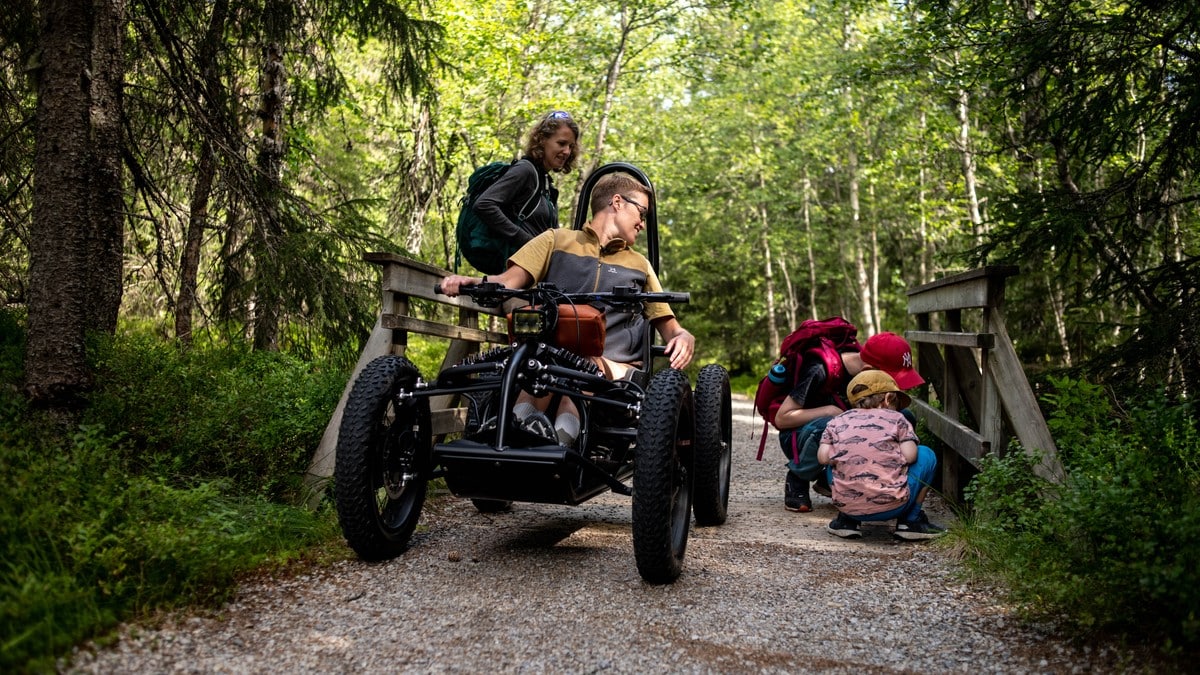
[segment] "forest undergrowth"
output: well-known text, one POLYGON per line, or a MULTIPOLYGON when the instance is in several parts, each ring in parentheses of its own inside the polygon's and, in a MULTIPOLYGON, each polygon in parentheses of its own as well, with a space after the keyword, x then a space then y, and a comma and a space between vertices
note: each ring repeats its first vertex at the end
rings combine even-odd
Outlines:
POLYGON ((1152 647, 1170 660, 1184 662, 1200 651, 1200 448, 1195 406, 1189 402, 1170 402, 1158 391, 1119 404, 1104 387, 1075 379, 1049 377, 1050 390, 1041 400, 1067 476, 1061 484, 1047 483, 1032 472, 1037 457, 1012 447, 1006 455, 985 457, 980 472, 966 488, 968 506, 962 525, 952 531, 971 571, 986 579, 998 581, 1029 618, 1053 620, 1084 640, 1104 634, 1138 647, 1152 647))
POLYGON ((84 640, 103 637, 120 623, 176 607, 217 603, 228 597, 239 575, 317 557, 342 540, 331 508, 312 511, 297 505, 301 478, 349 371, 331 364, 305 363, 285 355, 211 346, 185 350, 148 336, 128 335, 91 344, 99 375, 85 410, 68 428, 27 406, 19 388, 24 336, 13 315, 0 311, 0 462, 6 477, 0 484, 0 555, 5 562, 0 571, 0 672, 53 672, 56 659, 84 640))

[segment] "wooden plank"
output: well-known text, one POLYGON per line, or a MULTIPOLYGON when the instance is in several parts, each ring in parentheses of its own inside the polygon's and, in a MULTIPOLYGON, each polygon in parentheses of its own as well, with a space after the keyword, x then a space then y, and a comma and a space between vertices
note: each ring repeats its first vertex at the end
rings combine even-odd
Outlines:
POLYGON ((998 385, 999 392, 1010 421, 1019 440, 1027 452, 1042 451, 1041 463, 1034 469, 1038 475, 1053 482, 1059 482, 1066 476, 1058 457, 1056 445, 1049 431, 1012 343, 1007 338, 1002 317, 997 316, 992 318, 1002 338, 992 352, 988 364, 998 385))
POLYGON ((942 277, 918 286, 906 293, 911 296, 945 286, 951 286, 983 279, 1002 281, 1007 277, 1016 275, 1019 271, 1018 266, 1006 265, 990 265, 942 277))
POLYGON ((942 311, 955 308, 977 308, 986 306, 990 295, 988 289, 989 282, 985 277, 964 282, 951 286, 939 286, 916 294, 910 293, 908 303, 908 310, 910 314, 923 312, 942 311))
POLYGON ((435 292, 434 289, 450 272, 422 262, 394 254, 370 253, 365 255, 364 259, 383 266, 382 286, 385 292, 392 292, 494 315, 504 315, 504 308, 485 308, 475 304, 469 297, 461 296, 452 298, 435 292))
POLYGON ((907 292, 909 298, 908 313, 913 314, 969 308, 979 308, 989 306, 994 297, 993 288, 998 285, 1002 288, 1005 278, 1016 273, 1018 268, 1011 266, 989 266, 949 276, 920 286, 907 292))
POLYGON ((504 333, 429 321, 412 317, 386 314, 382 316, 383 326, 389 329, 409 331, 421 334, 480 343, 488 342, 495 343, 508 343, 508 335, 504 333))
POLYGON ((980 420, 982 415, 982 396, 983 382, 981 368, 973 350, 949 346, 946 353, 948 378, 953 378, 957 384, 956 392, 966 406, 968 414, 972 420, 980 420))
POLYGON ((431 431, 433 436, 442 436, 453 433, 460 433, 465 429, 467 413, 466 407, 450 408, 431 411, 431 431))
POLYGON ((937 344, 971 348, 991 348, 994 343, 995 335, 990 333, 945 332, 937 331, 905 331, 905 337, 910 342, 937 344))
POLYGON ((914 399, 910 409, 924 422, 931 432, 973 465, 978 467, 979 461, 990 449, 988 442, 979 434, 924 402, 914 399))
POLYGON ((384 252, 368 252, 363 255, 364 261, 385 266, 392 264, 399 265, 407 268, 421 271, 439 278, 449 275, 449 271, 413 258, 394 253, 384 252))
POLYGON ((914 365, 919 374, 928 382, 933 391, 939 394, 945 394, 944 386, 946 375, 946 365, 938 348, 931 344, 919 342, 916 346, 917 352, 917 359, 914 365))

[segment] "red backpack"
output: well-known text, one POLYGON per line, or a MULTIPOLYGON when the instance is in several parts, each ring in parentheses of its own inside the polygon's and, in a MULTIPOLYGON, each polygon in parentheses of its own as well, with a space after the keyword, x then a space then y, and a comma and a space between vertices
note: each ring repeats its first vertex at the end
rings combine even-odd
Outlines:
POLYGON ((768 424, 774 424, 775 416, 784 399, 797 385, 801 370, 800 366, 806 355, 820 359, 828 372, 823 391, 832 396, 839 406, 845 409, 844 392, 840 391, 845 374, 840 352, 859 351, 860 346, 856 338, 858 328, 841 317, 831 317, 821 320, 806 320, 783 340, 779 356, 772 368, 783 366, 783 375, 774 379, 770 374, 761 380, 755 393, 755 410, 765 419, 757 459, 761 460, 765 444, 768 424))

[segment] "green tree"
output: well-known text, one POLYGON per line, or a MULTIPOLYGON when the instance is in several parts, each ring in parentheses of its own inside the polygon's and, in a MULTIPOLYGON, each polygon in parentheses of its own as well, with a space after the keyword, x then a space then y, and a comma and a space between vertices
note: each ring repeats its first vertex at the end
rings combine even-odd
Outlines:
POLYGON ((61 0, 40 5, 36 77, 37 99, 33 207, 29 243, 28 337, 25 364, 25 387, 30 398, 56 408, 70 407, 91 382, 84 347, 86 330, 115 331, 122 292, 122 184, 121 145, 124 3, 119 0, 95 3, 61 0))
POLYGON ((1178 392, 1194 387, 1200 376, 1200 313, 1195 283, 1200 222, 1195 205, 1200 124, 1194 111, 1200 103, 1200 68, 1193 42, 1200 31, 1200 15, 1185 5, 1166 3, 1027 3, 998 12, 992 2, 925 3, 924 30, 948 48, 974 51, 976 56, 965 64, 965 76, 988 83, 997 93, 983 113, 997 132, 990 137, 996 151, 1020 157, 1025 177, 991 209, 995 225, 979 250, 980 258, 1038 265, 1042 258, 1070 285, 1064 292, 1075 309, 1067 315, 1073 351, 1094 357, 1091 364, 1130 382, 1169 382, 1178 392))

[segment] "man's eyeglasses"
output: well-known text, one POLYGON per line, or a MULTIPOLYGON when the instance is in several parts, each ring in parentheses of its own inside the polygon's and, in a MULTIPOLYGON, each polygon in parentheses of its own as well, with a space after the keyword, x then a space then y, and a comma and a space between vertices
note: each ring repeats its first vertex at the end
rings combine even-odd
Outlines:
POLYGON ((619 194, 624 201, 629 203, 637 208, 641 221, 644 222, 645 220, 648 207, 641 204, 623 194, 619 194))

